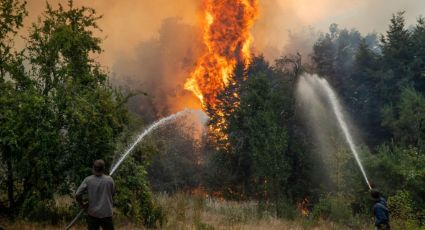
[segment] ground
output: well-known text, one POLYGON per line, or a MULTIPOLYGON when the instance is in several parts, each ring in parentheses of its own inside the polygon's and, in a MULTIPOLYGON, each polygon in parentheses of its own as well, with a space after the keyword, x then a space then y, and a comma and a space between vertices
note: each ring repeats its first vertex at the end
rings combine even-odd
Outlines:
MULTIPOLYGON (((167 216, 166 222, 161 229, 200 229, 204 230, 223 229, 235 230, 244 229, 251 230, 255 229, 264 230, 301 230, 305 229, 326 230, 353 229, 353 228, 325 221, 312 221, 307 217, 297 217, 293 220, 285 220, 273 217, 265 212, 260 214, 256 202, 241 202, 227 201, 220 199, 213 199, 202 196, 191 196, 183 194, 179 194, 171 196, 160 194, 157 199, 165 209, 167 216)), ((5 222, 5 224, 0 224, 7 230, 34 230, 43 229, 47 230, 60 229, 65 229, 66 223, 56 226, 41 224, 30 223, 21 220, 15 223, 5 222)), ((115 222, 116 229, 127 230, 145 229, 141 223, 136 223, 122 219, 116 217, 115 222)), ((86 229, 84 222, 81 222, 72 229, 78 230, 86 229)), ((371 226, 365 225, 361 225, 354 228, 355 229, 371 229, 371 226)))

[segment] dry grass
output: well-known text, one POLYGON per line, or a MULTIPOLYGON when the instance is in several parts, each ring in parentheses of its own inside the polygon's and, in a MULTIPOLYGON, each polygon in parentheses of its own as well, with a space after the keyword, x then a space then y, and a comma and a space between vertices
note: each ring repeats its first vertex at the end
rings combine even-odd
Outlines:
MULTIPOLYGON (((167 218, 166 223, 160 228, 165 230, 170 229, 189 229, 210 230, 214 229, 237 230, 241 229, 252 230, 256 229, 263 230, 287 230, 294 230, 313 229, 317 230, 350 229, 334 223, 324 222, 313 223, 313 222, 301 217, 294 220, 284 220, 276 218, 265 212, 259 212, 256 202, 233 202, 207 198, 200 196, 191 196, 180 194, 169 196, 163 194, 157 195, 157 200, 165 210, 167 218)), ((18 221, 14 223, 6 222, 0 220, 1 226, 8 230, 33 230, 44 229, 48 230, 61 229, 65 229, 65 224, 56 226, 47 225, 18 221)), ((141 224, 135 223, 130 223, 123 219, 115 218, 115 229, 126 230, 146 229, 141 224)), ((86 229, 83 222, 73 228, 77 230, 86 229)), ((370 227, 362 229, 370 229, 370 227)))

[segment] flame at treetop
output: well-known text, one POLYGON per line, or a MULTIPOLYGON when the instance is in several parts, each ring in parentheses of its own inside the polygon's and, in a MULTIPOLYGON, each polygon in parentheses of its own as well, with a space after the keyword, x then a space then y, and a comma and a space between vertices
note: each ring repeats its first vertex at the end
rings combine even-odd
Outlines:
POLYGON ((190 78, 185 82, 185 89, 192 91, 200 100, 203 108, 215 108, 217 104, 217 95, 224 90, 224 88, 232 82, 232 77, 233 71, 237 63, 241 63, 248 65, 250 61, 250 47, 252 40, 249 30, 253 23, 258 13, 258 0, 204 0, 203 42, 206 47, 204 54, 198 59, 195 70, 191 74, 190 78))
POLYGON ((221 106, 223 103, 230 107, 234 108, 239 106, 239 95, 235 92, 231 95, 237 100, 220 101, 217 97, 227 86, 236 84, 233 78, 233 72, 237 64, 241 64, 247 67, 250 63, 250 47, 252 39, 249 31, 258 13, 258 0, 204 0, 203 8, 204 12, 203 25, 203 42, 206 48, 204 52, 197 61, 196 66, 194 70, 185 84, 185 89, 192 91, 199 99, 203 109, 207 111, 214 122, 209 127, 211 137, 216 144, 216 148, 228 148, 227 136, 224 132, 227 126, 227 121, 221 106))

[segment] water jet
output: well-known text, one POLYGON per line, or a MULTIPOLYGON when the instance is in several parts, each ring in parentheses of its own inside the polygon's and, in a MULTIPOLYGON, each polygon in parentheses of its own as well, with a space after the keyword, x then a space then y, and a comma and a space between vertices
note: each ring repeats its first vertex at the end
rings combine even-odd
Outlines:
POLYGON ((344 116, 342 105, 340 103, 336 94, 329 84, 327 80, 316 75, 305 74, 300 77, 298 84, 299 84, 298 90, 300 95, 302 97, 309 93, 313 95, 309 95, 317 98, 322 95, 329 103, 333 113, 335 115, 339 129, 341 130, 345 140, 350 150, 353 155, 360 170, 370 191, 371 186, 366 173, 360 159, 356 145, 353 137, 349 128, 348 127, 347 120, 344 116), (310 92, 302 92, 302 88, 309 89, 310 92))
MULTIPOLYGON (((111 168, 110 175, 112 176, 114 173, 123 162, 139 143, 142 142, 145 137, 153 131, 162 126, 178 118, 191 112, 193 113, 196 112, 200 119, 204 120, 206 115, 201 112, 198 112, 198 110, 186 109, 184 110, 179 112, 163 118, 155 122, 149 126, 140 133, 135 140, 124 152, 118 160, 111 168)), ((84 212, 83 208, 76 216, 68 225, 65 230, 69 230, 81 216, 84 212)))

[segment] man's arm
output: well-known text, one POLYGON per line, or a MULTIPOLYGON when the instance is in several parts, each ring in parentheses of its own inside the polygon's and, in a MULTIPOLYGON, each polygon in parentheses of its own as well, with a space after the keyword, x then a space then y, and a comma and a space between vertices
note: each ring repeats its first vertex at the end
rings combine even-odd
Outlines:
POLYGON ((114 196, 116 192, 115 185, 113 178, 111 176, 112 188, 111 194, 114 196))
POLYGON ((88 205, 88 203, 84 203, 82 199, 82 195, 86 192, 87 192, 87 186, 86 179, 84 179, 80 186, 78 188, 76 192, 76 200, 82 209, 87 209, 88 205))

